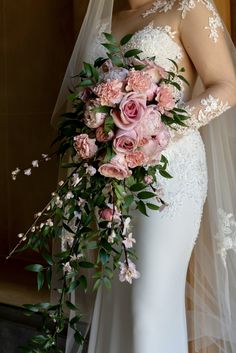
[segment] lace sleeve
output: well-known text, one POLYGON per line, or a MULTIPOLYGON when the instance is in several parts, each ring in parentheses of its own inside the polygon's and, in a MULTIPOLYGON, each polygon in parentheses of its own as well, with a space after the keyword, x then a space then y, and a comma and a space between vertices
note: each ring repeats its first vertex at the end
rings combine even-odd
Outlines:
MULTIPOLYGON (((211 2, 207 0, 198 0, 194 1, 186 0, 181 2, 182 6, 182 19, 180 27, 181 40, 185 49, 192 61, 205 87, 205 91, 200 95, 181 105, 188 111, 191 118, 187 121, 187 125, 192 129, 198 129, 202 126, 208 124, 211 120, 220 115, 228 109, 236 104, 236 80, 235 65, 229 49, 225 35, 224 27, 217 11, 211 2)), ((188 133, 188 128, 182 128, 178 126, 174 135, 188 133)))

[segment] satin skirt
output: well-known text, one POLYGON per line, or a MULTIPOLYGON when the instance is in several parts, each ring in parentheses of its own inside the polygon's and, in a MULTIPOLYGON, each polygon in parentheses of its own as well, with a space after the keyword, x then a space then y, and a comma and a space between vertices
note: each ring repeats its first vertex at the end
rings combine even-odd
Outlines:
POLYGON ((127 283, 121 283, 118 278, 118 273, 114 276, 112 290, 101 286, 97 293, 91 328, 88 353, 188 353, 188 341, 185 304, 185 291, 186 277, 189 261, 198 236, 202 214, 207 192, 207 169, 204 145, 199 132, 195 130, 169 146, 165 154, 169 161, 168 171, 173 175, 172 179, 158 178, 165 192, 164 198, 168 205, 161 213, 149 210, 149 218, 136 211, 132 211, 133 221, 133 235, 136 239, 136 251, 138 255, 137 269, 142 276, 131 285, 127 283))

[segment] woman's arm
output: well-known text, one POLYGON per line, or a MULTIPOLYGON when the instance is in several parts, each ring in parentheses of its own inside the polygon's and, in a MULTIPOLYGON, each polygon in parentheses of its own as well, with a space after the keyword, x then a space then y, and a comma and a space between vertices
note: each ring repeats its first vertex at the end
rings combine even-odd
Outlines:
MULTIPOLYGON (((185 103, 183 106, 189 113, 192 118, 188 120, 186 124, 192 128, 197 129, 204 125, 208 124, 211 120, 220 115, 225 111, 236 104, 236 54, 231 54, 231 49, 221 22, 220 17, 209 1, 199 0, 195 6, 186 12, 181 22, 180 29, 180 34, 183 45, 202 80, 205 87, 205 91, 197 97, 185 103)), ((186 130, 186 128, 177 127, 178 134, 183 134, 186 130)))

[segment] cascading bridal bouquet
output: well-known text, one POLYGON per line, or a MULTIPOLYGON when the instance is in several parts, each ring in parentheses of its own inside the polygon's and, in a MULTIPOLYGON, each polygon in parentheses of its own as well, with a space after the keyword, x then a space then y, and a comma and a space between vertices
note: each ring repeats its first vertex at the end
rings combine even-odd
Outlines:
MULTIPOLYGON (((35 305, 24 305, 29 311, 43 313, 45 323, 41 334, 32 338, 28 346, 24 348, 25 352, 59 352, 57 341, 58 335, 68 323, 75 331, 75 340, 80 344, 84 341, 77 324, 84 317, 79 308, 69 301, 70 294, 80 286, 86 291, 88 286, 85 269, 93 269, 94 291, 103 284, 110 289, 115 269, 119 268, 119 279, 130 283, 140 275, 135 266, 136 255, 134 250, 135 236, 132 232, 132 223, 131 208, 136 209, 147 216, 148 209, 160 211, 165 205, 158 182, 158 175, 167 178, 172 178, 167 171, 168 159, 162 154, 171 140, 171 129, 178 124, 186 127, 184 122, 188 117, 185 110, 178 108, 178 100, 175 91, 181 91, 180 80, 186 81, 182 74, 184 68, 179 69, 175 62, 173 72, 166 71, 155 63, 154 58, 139 60, 140 51, 136 49, 125 51, 125 45, 133 35, 127 35, 118 43, 111 34, 103 33, 108 42, 102 44, 107 50, 107 58, 98 58, 93 65, 85 63, 82 71, 78 76, 78 84, 69 96, 73 107, 71 111, 63 115, 58 127, 58 135, 54 143, 59 145, 55 153, 61 158, 61 167, 68 171, 64 181, 60 181, 56 191, 52 192, 52 198, 41 212, 36 214, 34 223, 27 232, 19 235, 20 240, 9 256, 16 251, 22 251, 30 248, 42 254, 44 261, 40 264, 28 265, 27 269, 37 273, 38 290, 42 288, 45 280, 50 289, 52 269, 53 265, 62 276, 61 287, 56 289, 60 296, 58 304, 42 303, 35 305), (51 242, 55 239, 61 242, 61 251, 51 255, 51 242), (70 321, 65 313, 65 306, 76 313, 70 321), (91 253, 95 254, 95 261, 91 261, 91 253)), ((18 167, 12 174, 14 180, 21 171, 18 167)), ((40 161, 34 160, 31 165, 36 168, 40 161)), ((32 170, 28 167, 23 173, 30 175, 32 170)), ((43 155, 43 161, 52 157, 43 155)))

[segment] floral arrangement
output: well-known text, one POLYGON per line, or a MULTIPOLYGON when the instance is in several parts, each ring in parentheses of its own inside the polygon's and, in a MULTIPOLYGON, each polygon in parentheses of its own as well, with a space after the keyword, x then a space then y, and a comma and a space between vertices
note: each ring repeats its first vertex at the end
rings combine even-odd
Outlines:
MULTIPOLYGON (((78 77, 78 84, 68 97, 72 104, 72 111, 63 114, 58 126, 58 135, 53 144, 58 146, 57 151, 49 155, 42 155, 42 160, 33 160, 32 167, 37 168, 41 161, 48 161, 54 154, 59 156, 66 175, 52 194, 52 198, 41 212, 36 214, 34 222, 27 232, 19 234, 19 242, 10 254, 30 248, 41 253, 44 259, 43 263, 28 265, 27 270, 36 272, 38 289, 42 288, 45 282, 51 288, 52 267, 62 277, 60 288, 55 289, 60 297, 57 304, 44 303, 24 306, 30 312, 39 312, 43 314, 44 322, 41 334, 34 337, 24 349, 25 352, 60 352, 57 342, 58 334, 69 324, 75 331, 74 338, 81 345, 84 339, 78 327, 78 322, 84 319, 79 307, 70 301, 70 294, 79 287, 87 292, 88 284, 86 269, 93 270, 93 291, 103 284, 110 289, 112 277, 118 268, 119 280, 131 283, 140 276, 135 264, 136 256, 134 248, 135 236, 132 232, 132 224, 131 207, 148 216, 148 209, 160 211, 166 206, 158 181, 158 175, 167 178, 172 178, 167 170, 168 160, 163 154, 171 139, 171 132, 177 124, 186 126, 184 121, 188 119, 187 113, 179 108, 175 92, 182 90, 178 80, 186 81, 182 75, 184 68, 179 69, 174 61, 175 70, 169 73, 155 63, 154 58, 139 59, 140 50, 136 49, 125 51, 125 45, 133 35, 127 35, 119 42, 110 34, 104 32, 107 42, 102 44, 107 50, 107 58, 98 58, 93 65, 85 62, 82 70, 78 77), (51 256, 51 241, 61 241, 61 250, 51 256), (65 312, 66 307, 74 312, 73 318, 69 319, 65 312)), ((18 167, 11 175, 14 180, 21 171, 18 167)), ((31 175, 32 168, 23 169, 24 175, 31 175)))

